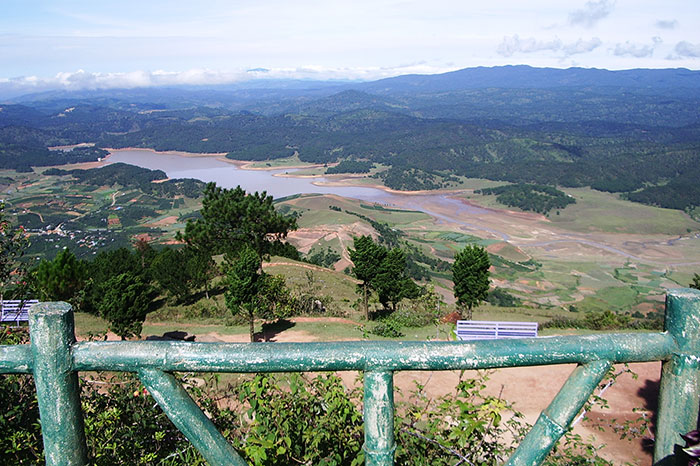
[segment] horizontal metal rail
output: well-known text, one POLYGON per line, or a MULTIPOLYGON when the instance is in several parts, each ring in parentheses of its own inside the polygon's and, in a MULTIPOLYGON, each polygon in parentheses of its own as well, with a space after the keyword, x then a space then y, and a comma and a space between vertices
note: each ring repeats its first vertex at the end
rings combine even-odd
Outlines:
MULTIPOLYGON (((143 368, 157 368, 164 371, 203 372, 231 372, 240 373, 389 370, 393 371, 480 369, 577 363, 581 364, 599 360, 608 360, 619 363, 667 360, 677 349, 674 339, 667 333, 629 333, 486 341, 456 342, 389 342, 367 341, 298 343, 219 343, 148 341, 126 342, 80 342, 72 346, 73 369, 77 371, 136 371, 143 368)), ((21 346, 0 346, 0 372, 32 373, 32 358, 30 350, 21 346)))
POLYGON ((561 436, 568 430, 573 419, 613 364, 630 362, 663 361, 663 368, 654 460, 656 466, 676 464, 675 448, 679 435, 695 428, 698 409, 698 368, 700 364, 700 291, 683 289, 670 292, 667 299, 665 332, 628 333, 462 342, 366 342, 284 343, 199 343, 150 341, 128 342, 76 342, 73 329, 73 314, 66 303, 40 303, 30 313, 31 345, 0 346, 0 373, 29 373, 34 375, 42 423, 47 465, 84 465, 87 461, 77 377, 79 371, 134 371, 173 422, 192 442, 210 464, 241 465, 245 463, 195 404, 170 372, 229 372, 240 373, 328 371, 365 371, 364 421, 366 465, 392 465, 395 448, 393 433, 393 373, 397 371, 478 369, 574 363, 579 365, 511 458, 507 465, 536 465, 542 462, 561 436))

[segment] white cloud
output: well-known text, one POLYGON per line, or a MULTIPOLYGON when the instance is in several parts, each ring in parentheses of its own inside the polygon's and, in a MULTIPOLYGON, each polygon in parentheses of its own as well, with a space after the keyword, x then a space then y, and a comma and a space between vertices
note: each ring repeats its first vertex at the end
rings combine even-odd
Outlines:
POLYGON ((610 15, 614 7, 614 3, 607 0, 602 0, 598 1, 588 1, 582 9, 576 10, 569 15, 569 23, 573 25, 582 25, 585 27, 590 28, 596 25, 601 20, 610 15))
POLYGON ((602 41, 597 37, 595 37, 590 40, 586 40, 580 39, 573 43, 564 46, 563 51, 567 56, 584 53, 590 52, 602 45, 602 41))
POLYGON ((700 57, 700 44, 694 44, 687 41, 681 41, 675 46, 674 50, 676 54, 680 57, 691 57, 695 58, 700 57))
POLYGON ((650 45, 638 44, 627 41, 623 44, 621 43, 617 43, 612 53, 616 56, 630 56, 638 58, 649 57, 653 55, 654 49, 654 45, 650 45))
POLYGON ((517 53, 531 53, 546 50, 556 51, 561 49, 562 45, 561 41, 557 38, 549 41, 540 41, 533 38, 520 39, 517 34, 510 37, 505 37, 497 49, 497 53, 503 56, 508 57, 512 56, 517 53))
POLYGON ((275 79, 344 80, 371 80, 411 73, 430 74, 452 71, 459 68, 455 65, 442 67, 431 65, 424 62, 402 64, 394 67, 335 68, 313 65, 291 68, 254 68, 245 70, 226 72, 203 69, 194 69, 183 71, 138 71, 119 73, 96 73, 80 70, 73 72, 61 72, 52 77, 25 76, 14 78, 0 78, 0 97, 15 96, 49 90, 85 90, 108 89, 125 89, 162 86, 231 84, 254 80, 275 79))
POLYGON ((679 24, 678 20, 673 19, 675 20, 657 20, 655 24, 656 27, 661 29, 665 29, 672 30, 677 28, 679 24))
POLYGON ((575 42, 568 43, 564 43, 558 38, 551 40, 543 41, 533 38, 520 39, 517 34, 510 37, 505 37, 501 43, 497 48, 497 53, 505 57, 510 57, 518 53, 532 53, 544 51, 562 52, 565 57, 577 54, 587 53, 592 51, 602 45, 602 42, 597 36, 589 40, 579 39, 575 42))

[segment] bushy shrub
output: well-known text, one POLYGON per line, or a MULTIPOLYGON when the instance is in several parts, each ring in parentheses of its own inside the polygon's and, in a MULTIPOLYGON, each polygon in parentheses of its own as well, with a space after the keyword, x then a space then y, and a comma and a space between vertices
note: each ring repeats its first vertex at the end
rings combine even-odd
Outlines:
POLYGON ((609 310, 602 311, 594 311, 586 313, 583 318, 556 317, 540 325, 541 328, 573 328, 578 329, 601 330, 642 329, 653 330, 658 330, 663 328, 663 316, 659 314, 651 314, 641 319, 634 319, 626 315, 621 315, 609 310))
MULTIPOLYGON (((14 464, 18 465, 43 464, 43 449, 36 392, 32 376, 23 374, 2 374, 0 378, 0 439, 0 464, 14 464)), ((0 345, 11 345, 28 343, 29 339, 27 330, 0 326, 0 345)))
POLYGON ((522 303, 521 299, 509 293, 501 288, 496 288, 492 291, 489 291, 488 298, 487 296, 486 301, 495 306, 502 307, 516 307, 521 305, 522 303))
POLYGON ((404 336, 404 333, 400 330, 402 329, 401 324, 391 317, 387 317, 380 321, 373 327, 368 331, 372 334, 384 337, 391 338, 398 338, 404 336))

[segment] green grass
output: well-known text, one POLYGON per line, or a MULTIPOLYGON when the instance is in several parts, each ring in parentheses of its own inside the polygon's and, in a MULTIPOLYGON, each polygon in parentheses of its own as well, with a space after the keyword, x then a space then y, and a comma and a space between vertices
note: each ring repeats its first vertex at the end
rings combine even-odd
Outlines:
POLYGON ((86 337, 90 334, 99 335, 107 332, 108 322, 101 318, 94 315, 83 312, 76 312, 74 314, 76 334, 80 336, 86 337))
POLYGON ((321 166, 322 167, 314 167, 299 169, 295 169, 289 172, 284 173, 294 176, 321 176, 325 175, 326 168, 321 166))
MULTIPOLYGON (((700 223, 682 211, 655 207, 624 200, 616 194, 602 192, 587 188, 559 188, 576 198, 576 203, 558 211, 549 212, 548 219, 558 227, 577 232, 595 232, 618 233, 683 235, 691 231, 700 230, 700 223)), ((474 201, 484 207, 520 211, 520 209, 503 205, 496 200, 496 196, 492 195, 466 194, 465 198, 474 201)), ((500 186, 505 183, 495 183, 500 186)))
POLYGON ((297 289, 307 290, 309 285, 307 276, 307 272, 313 274, 313 285, 317 287, 319 294, 332 297, 335 304, 349 310, 349 305, 357 299, 357 295, 355 291, 357 281, 341 272, 295 261, 289 259, 277 257, 273 257, 270 262, 281 263, 281 265, 265 266, 265 272, 272 274, 280 274, 284 275, 288 286, 294 290, 297 289))
POLYGON ((593 232, 597 231, 619 233, 650 234, 663 234, 676 235, 687 234, 688 230, 696 231, 700 228, 700 224, 681 211, 648 206, 620 199, 617 195, 597 191, 587 188, 563 188, 567 193, 573 195, 578 203, 569 206, 557 215, 552 213, 549 218, 558 227, 580 232, 593 232))
POLYGON ((249 165, 250 168, 275 169, 280 168, 302 166, 309 166, 313 164, 308 163, 304 162, 299 159, 298 154, 295 155, 288 157, 271 160, 255 162, 249 165))
POLYGON ((600 290, 596 293, 595 297, 607 303, 615 310, 629 309, 638 301, 639 292, 632 287, 607 287, 600 290))
POLYGON ((324 225, 343 224, 351 224, 357 222, 364 222, 359 217, 346 213, 348 211, 360 214, 379 222, 386 223, 394 227, 410 226, 414 227, 423 223, 431 222, 431 217, 425 213, 409 210, 387 209, 380 205, 369 205, 363 202, 330 195, 312 195, 310 196, 303 196, 279 203, 283 205, 288 205, 303 214, 298 220, 299 227, 306 228, 324 225), (331 210, 330 206, 338 207, 342 211, 331 210))

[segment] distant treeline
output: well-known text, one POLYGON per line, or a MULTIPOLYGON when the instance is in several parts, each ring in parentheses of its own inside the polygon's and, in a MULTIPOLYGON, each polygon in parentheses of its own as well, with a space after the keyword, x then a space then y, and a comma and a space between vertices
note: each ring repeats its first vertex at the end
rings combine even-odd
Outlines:
POLYGON ((475 193, 486 195, 497 195, 496 199, 502 204, 528 211, 533 211, 539 213, 546 214, 554 209, 564 209, 567 205, 576 203, 575 199, 562 191, 551 186, 531 184, 515 184, 475 190, 475 193))
POLYGON ((290 157, 294 155, 295 150, 288 147, 273 143, 264 144, 256 143, 255 143, 239 147, 237 150, 227 153, 226 158, 236 160, 259 161, 290 157))
POLYGON ((94 147, 78 147, 71 150, 49 150, 45 143, 59 141, 53 141, 39 131, 34 131, 24 128, 6 127, 0 129, 0 169, 11 169, 22 172, 29 172, 33 167, 57 165, 95 161, 107 155, 107 151, 94 147))
POLYGON ((58 176, 72 176, 77 183, 95 186, 106 186, 119 185, 139 189, 145 193, 161 197, 173 197, 177 195, 182 195, 192 198, 197 198, 201 196, 205 183, 195 179, 181 179, 167 180, 167 175, 161 170, 152 170, 123 163, 115 163, 99 168, 84 170, 77 169, 73 170, 65 170, 53 168, 46 170, 43 174, 58 176), (160 180, 166 180, 161 182, 153 183, 160 180))
POLYGON ((329 174, 354 173, 369 173, 372 168, 374 167, 374 163, 367 161, 347 160, 343 160, 336 166, 327 168, 326 173, 329 174))

